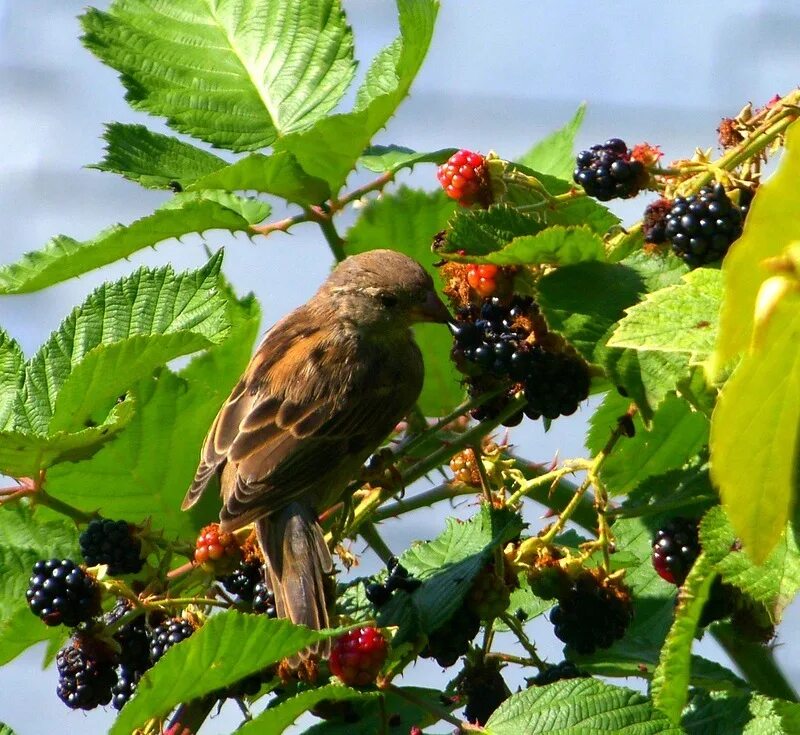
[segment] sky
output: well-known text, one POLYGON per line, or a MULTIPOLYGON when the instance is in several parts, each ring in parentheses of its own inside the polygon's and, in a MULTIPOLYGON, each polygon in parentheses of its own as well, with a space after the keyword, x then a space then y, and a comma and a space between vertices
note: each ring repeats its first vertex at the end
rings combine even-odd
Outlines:
MULTIPOLYGON (((728 0, 723 4, 686 1, 622 0, 616 3, 512 0, 491 3, 474 0, 443 0, 432 48, 408 100, 375 142, 402 144, 419 150, 464 147, 513 158, 571 117, 580 102, 588 102, 588 112, 578 142, 582 148, 612 137, 661 145, 667 160, 690 155, 695 147, 714 148, 720 117, 734 115, 748 101, 759 104, 800 81, 800 7, 793 2, 728 0)), ((115 72, 103 66, 79 44, 77 20, 86 0, 0 0, 0 130, 4 143, 0 161, 0 216, 3 226, 0 263, 11 262, 60 233, 83 239, 116 222, 129 222, 152 211, 166 196, 83 166, 101 159, 103 124, 114 120, 142 123, 166 132, 160 121, 129 110, 115 72)), ((332 260, 322 238, 311 225, 259 242, 213 234, 207 240, 212 247, 226 245, 226 273, 240 292, 254 291, 264 307, 265 327, 308 298, 328 273, 332 260)), ((206 260, 200 239, 186 238, 33 295, 0 298, 0 324, 31 354, 74 305, 103 280, 116 278, 143 264, 173 263, 177 269, 196 267, 206 260)), ((55 671, 39 672, 42 650, 35 648, 0 670, 0 718, 20 734, 55 735, 73 727, 89 735, 106 732, 114 711, 70 712, 55 698, 55 671)), ((573 417, 559 420, 548 434, 527 421, 511 435, 523 455, 538 461, 581 454, 588 408, 573 417)), ((389 0, 343 0, 363 64, 396 35, 396 10, 389 0)), ((424 513, 387 527, 386 538, 400 552, 415 538, 432 538, 443 526, 446 508, 439 514, 424 513)), ((800 606, 793 605, 779 634, 777 654, 796 686, 800 687, 800 606)), ((560 645, 545 622, 530 627, 544 656, 560 660, 560 645)), ((426 685, 446 678, 434 665, 417 665, 401 683, 426 685)), ((202 731, 211 734, 229 732, 238 720, 237 711, 229 706, 202 731)), ((640 197, 615 208, 628 221, 639 218, 647 197, 640 197)), ((419 167, 407 183, 428 188, 435 186, 433 167, 419 167)), ((727 661, 712 641, 704 640, 695 648, 702 656, 727 661)), ((368 553, 358 573, 371 573, 379 565, 368 553)), ((463 504, 456 511, 466 517, 473 509, 463 504)))

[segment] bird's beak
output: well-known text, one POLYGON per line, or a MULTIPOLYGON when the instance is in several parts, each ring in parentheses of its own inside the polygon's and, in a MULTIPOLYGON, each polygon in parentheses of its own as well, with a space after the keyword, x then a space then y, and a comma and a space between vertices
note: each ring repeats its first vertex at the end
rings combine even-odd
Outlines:
POLYGON ((438 296, 434 290, 430 290, 425 300, 422 304, 416 306, 411 309, 411 315, 414 322, 427 322, 446 323, 452 321, 452 316, 445 305, 438 296))

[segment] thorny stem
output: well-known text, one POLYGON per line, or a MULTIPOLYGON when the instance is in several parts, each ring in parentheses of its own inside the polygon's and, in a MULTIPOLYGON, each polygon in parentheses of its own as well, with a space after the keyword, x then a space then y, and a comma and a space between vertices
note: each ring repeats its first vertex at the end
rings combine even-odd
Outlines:
POLYGON ((552 487, 556 485, 562 480, 565 475, 573 473, 577 471, 576 467, 568 466, 564 466, 559 468, 545 473, 525 482, 508 498, 507 505, 512 506, 519 502, 523 496, 526 496, 535 490, 548 485, 552 487))
POLYGON ((588 477, 577 489, 572 498, 565 508, 561 512, 557 520, 539 540, 538 538, 538 544, 546 546, 551 543, 556 536, 560 533, 582 500, 590 484, 588 477))
POLYGON ((412 498, 399 499, 390 505, 385 505, 372 514, 372 520, 376 522, 401 515, 414 510, 431 505, 441 500, 452 499, 462 496, 475 495, 475 488, 459 483, 452 483, 448 482, 414 495, 412 498))
POLYGON ((539 670, 543 670, 547 668, 546 662, 542 660, 538 653, 534 644, 528 637, 519 621, 511 615, 507 613, 503 613, 500 618, 516 636, 522 646, 528 653, 532 662, 539 670))
POLYGON ((365 522, 358 531, 362 537, 376 553, 386 565, 393 554, 391 550, 380 535, 376 528, 374 523, 370 522, 365 522))
POLYGON ((486 659, 496 659, 508 663, 517 664, 526 667, 537 666, 537 663, 534 659, 522 657, 502 652, 491 652, 486 654, 486 659))
POLYGON ((87 513, 48 494, 41 486, 34 496, 35 502, 52 510, 72 518, 77 523, 88 523, 99 516, 97 513, 87 513))

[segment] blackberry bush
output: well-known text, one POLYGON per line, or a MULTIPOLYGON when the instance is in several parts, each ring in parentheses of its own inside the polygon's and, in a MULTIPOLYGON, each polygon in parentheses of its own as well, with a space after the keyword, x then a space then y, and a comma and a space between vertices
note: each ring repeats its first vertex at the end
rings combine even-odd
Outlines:
POLYGON ((87 566, 106 564, 111 575, 139 573, 145 561, 141 557, 141 540, 133 534, 134 527, 122 520, 96 519, 91 521, 80 536, 79 541, 82 555, 87 566))
POLYGON ((631 158, 631 153, 624 141, 615 138, 607 141, 603 144, 594 146, 578 154, 573 175, 574 182, 583 187, 587 194, 602 201, 606 201, 616 198, 624 199, 635 196, 647 183, 648 177, 646 169, 642 163, 631 158))
POLYGON ((40 617, 49 627, 61 624, 72 627, 89 620, 100 612, 100 589, 95 579, 70 559, 39 560, 34 564, 26 595, 26 599, 32 612, 40 617))

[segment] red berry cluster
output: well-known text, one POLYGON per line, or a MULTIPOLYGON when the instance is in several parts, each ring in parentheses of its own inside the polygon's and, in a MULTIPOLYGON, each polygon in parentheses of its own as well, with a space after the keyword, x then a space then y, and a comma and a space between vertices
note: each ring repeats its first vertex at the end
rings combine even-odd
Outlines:
POLYGON ((213 523, 204 527, 197 538, 194 558, 196 563, 201 565, 217 561, 226 557, 237 560, 241 558, 241 552, 235 538, 232 534, 221 531, 219 523, 213 523))
POLYGON ((386 660, 388 647, 386 640, 378 629, 374 627, 364 627, 347 632, 337 640, 330 655, 329 663, 331 672, 349 686, 366 686, 374 682, 377 675, 386 660))
POLYGON ((477 203, 487 205, 490 201, 490 196, 487 173, 485 167, 485 158, 481 154, 462 149, 457 152, 438 168, 437 177, 448 196, 463 205, 467 206, 477 203))

